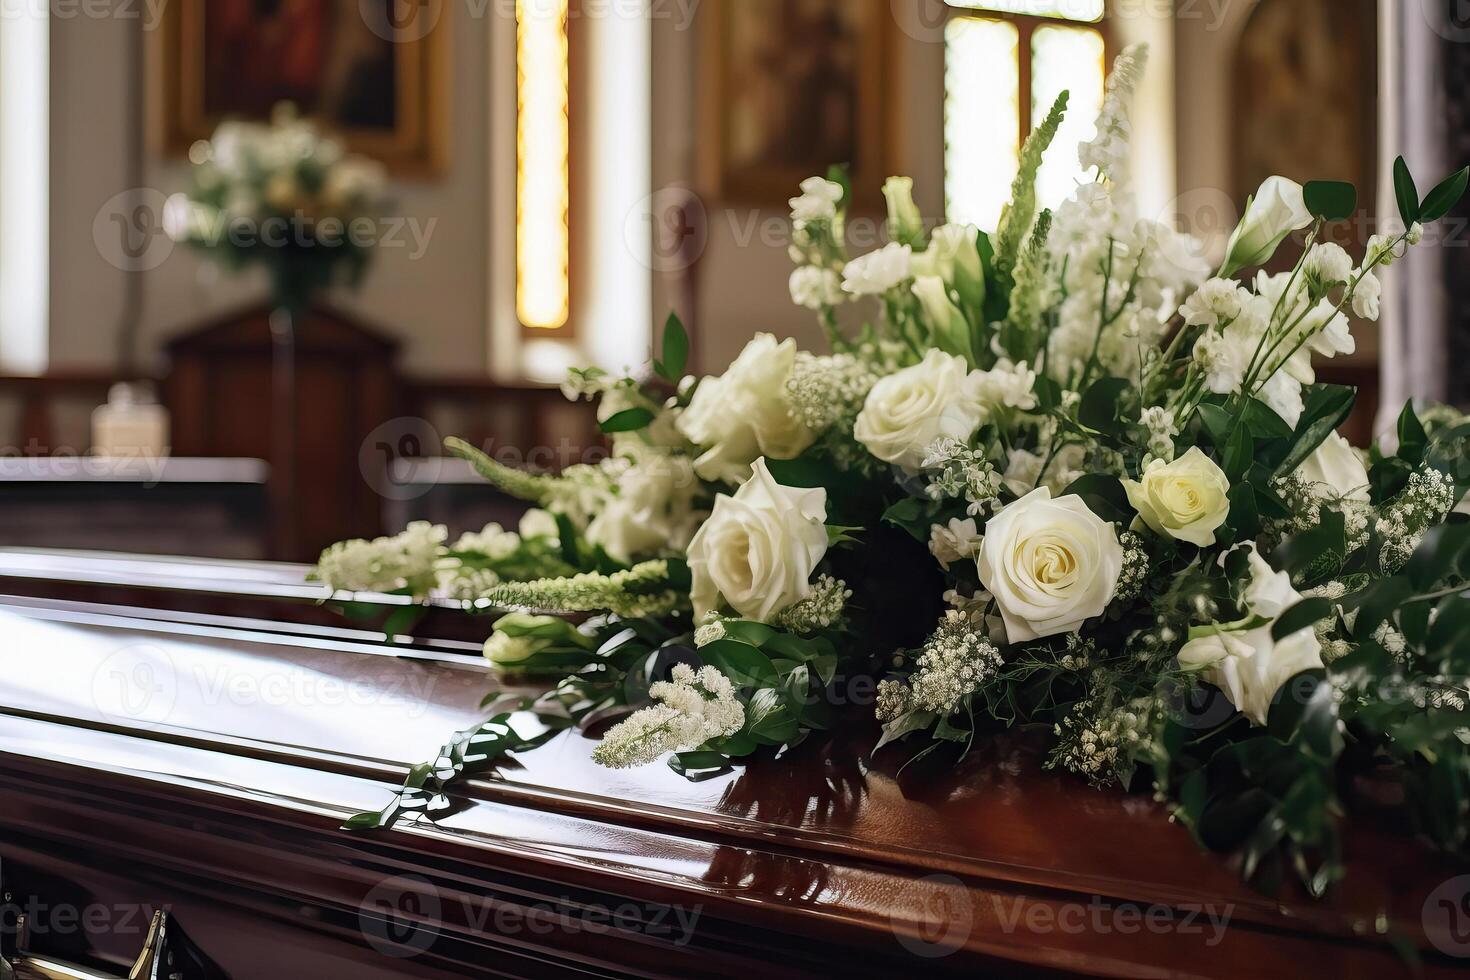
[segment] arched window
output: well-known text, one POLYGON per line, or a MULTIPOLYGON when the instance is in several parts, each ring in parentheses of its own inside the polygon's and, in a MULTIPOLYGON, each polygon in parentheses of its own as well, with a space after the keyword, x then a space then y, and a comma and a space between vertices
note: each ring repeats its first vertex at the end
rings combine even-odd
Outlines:
POLYGON ((1096 113, 1101 106, 1106 75, 1105 0, 947 0, 952 12, 946 26, 945 135, 946 206, 949 219, 993 229, 1008 198, 1022 142, 1063 89, 1071 92, 1067 118, 1038 177, 1038 198, 1043 207, 1054 207, 1069 195, 1082 175, 1073 148, 1092 135, 1096 113))

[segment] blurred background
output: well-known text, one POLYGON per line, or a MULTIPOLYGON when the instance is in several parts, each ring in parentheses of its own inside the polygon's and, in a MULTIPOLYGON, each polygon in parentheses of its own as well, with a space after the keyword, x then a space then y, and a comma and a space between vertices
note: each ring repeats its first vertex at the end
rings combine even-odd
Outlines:
MULTIPOLYGON (((693 336, 693 369, 718 372, 758 330, 822 346, 820 325, 788 300, 788 202, 800 180, 846 162, 856 191, 849 236, 854 255, 883 244, 882 180, 912 174, 926 220, 996 224, 1025 134, 1064 87, 1073 110, 1041 176, 1043 205, 1059 203, 1082 178, 1072 147, 1089 135, 1111 55, 1136 40, 1151 44, 1150 72, 1133 115, 1141 211, 1198 235, 1216 260, 1247 196, 1267 175, 1352 180, 1363 212, 1336 234, 1352 250, 1376 230, 1391 159, 1402 151, 1417 174, 1442 175, 1470 160, 1470 20, 1455 0, 242 0, 17 0, 0 8, 0 546, 91 548, 221 557, 308 560, 332 540, 394 532, 417 518, 469 529, 516 513, 438 451, 442 437, 459 434, 507 461, 553 468, 595 457, 602 444, 589 406, 567 402, 556 384, 569 365, 639 369, 666 314, 677 311, 693 336), (209 216, 254 209, 285 217, 283 245, 207 237, 209 216), (353 246, 328 253, 317 246, 328 216, 353 229, 353 246)), ((1363 387, 1350 435, 1365 443, 1381 409, 1409 397, 1465 401, 1470 285, 1463 215, 1431 229, 1432 245, 1390 271, 1383 322, 1357 325, 1358 354, 1323 366, 1323 379, 1363 387)))

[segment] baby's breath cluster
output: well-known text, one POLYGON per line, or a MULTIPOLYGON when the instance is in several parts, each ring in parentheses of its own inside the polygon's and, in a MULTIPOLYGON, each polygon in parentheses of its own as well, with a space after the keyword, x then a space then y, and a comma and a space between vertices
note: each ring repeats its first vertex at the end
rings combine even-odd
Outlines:
POLYGON ((1133 759, 1148 751, 1157 703, 1150 698, 1137 698, 1119 706, 1109 706, 1100 698, 1091 697, 1080 700, 1054 729, 1058 743, 1047 763, 1048 768, 1060 768, 1087 777, 1093 785, 1102 786, 1121 781, 1120 773, 1131 771, 1133 759))
POLYGON ((807 634, 830 628, 840 620, 853 593, 842 580, 823 573, 812 585, 812 591, 806 598, 789 607, 778 615, 776 624, 797 634, 807 634))
POLYGON ((804 352, 798 354, 792 371, 785 384, 792 417, 817 434, 835 427, 850 431, 868 393, 878 378, 872 367, 866 362, 850 354, 820 356, 804 352))
POLYGON ((1379 558, 1381 570, 1392 575, 1402 569, 1419 545, 1428 529, 1444 521, 1455 504, 1455 486, 1448 476, 1433 468, 1424 468, 1413 474, 1403 492, 1384 508, 1374 528, 1381 543, 1379 558))
POLYGON ((1002 657, 996 646, 961 614, 951 611, 923 647, 914 672, 906 685, 899 682, 884 682, 879 691, 878 715, 880 720, 889 721, 910 710, 932 712, 943 716, 953 713, 965 698, 980 689, 982 685, 996 675, 1002 664, 1002 657))
POLYGON ((714 667, 706 666, 697 671, 689 665, 680 663, 673 667, 670 681, 654 683, 649 689, 650 696, 661 703, 638 711, 610 731, 593 751, 593 760, 602 765, 614 769, 632 768, 650 764, 666 753, 692 750, 714 739, 732 736, 740 731, 745 722, 745 709, 737 698, 731 681, 714 667))
POLYGON ((968 503, 967 511, 972 516, 979 516, 988 507, 997 502, 1003 480, 985 451, 970 448, 953 437, 937 440, 929 449, 921 465, 929 476, 925 492, 932 500, 963 499, 968 503))
POLYGON ((1131 603, 1141 595, 1147 582, 1150 565, 1150 558, 1141 536, 1129 530, 1119 535, 1119 540, 1124 550, 1123 562, 1114 598, 1114 602, 1131 603))

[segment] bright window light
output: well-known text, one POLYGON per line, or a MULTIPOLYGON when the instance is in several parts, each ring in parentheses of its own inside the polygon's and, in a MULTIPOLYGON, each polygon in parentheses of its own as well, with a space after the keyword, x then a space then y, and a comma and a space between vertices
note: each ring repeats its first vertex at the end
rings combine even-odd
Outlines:
POLYGON ((529 328, 553 330, 567 325, 570 309, 570 244, 568 0, 517 0, 517 308, 520 321, 529 328))
POLYGON ((1103 18, 1105 0, 947 0, 949 5, 955 7, 1070 20, 1084 22, 1097 22, 1103 18))
POLYGON ((1070 196, 1083 176, 1076 152, 1077 145, 1096 136, 1096 117, 1102 106, 1106 73, 1104 42, 1101 33, 1093 28, 1046 25, 1037 27, 1032 36, 1032 120, 1039 124, 1063 89, 1069 92, 1068 112, 1051 148, 1044 158, 1037 180, 1037 199, 1041 207, 1054 209, 1070 196))
POLYGON ((45 372, 48 360, 49 212, 49 26, 46 4, 33 4, 0 17, 0 369, 25 375, 45 372))
POLYGON ((1020 101, 1018 59, 1019 37, 1016 25, 1002 20, 960 17, 946 24, 945 158, 947 213, 951 221, 976 224, 983 229, 993 230, 1008 199, 1009 186, 1019 166, 1020 101))

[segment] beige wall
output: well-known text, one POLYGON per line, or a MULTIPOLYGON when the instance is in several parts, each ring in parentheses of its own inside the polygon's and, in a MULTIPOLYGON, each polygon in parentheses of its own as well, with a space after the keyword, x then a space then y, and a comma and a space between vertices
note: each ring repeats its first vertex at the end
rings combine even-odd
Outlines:
MULTIPOLYGON (((460 374, 480 372, 490 359, 490 318, 506 319, 504 257, 512 215, 495 204, 506 198, 505 152, 507 100, 490 96, 491 82, 507 84, 505 29, 453 7, 451 168, 440 182, 395 184, 396 212, 432 229, 424 256, 412 259, 409 247, 382 250, 362 292, 341 297, 343 305, 403 339, 406 364, 418 372, 460 374), (501 69, 492 75, 492 46, 501 69)), ((126 21, 78 19, 53 20, 51 349, 54 368, 113 366, 127 274, 108 263, 93 236, 94 219, 104 204, 126 188, 127 64, 126 21)), ((705 209, 708 239, 692 271, 697 287, 687 300, 682 269, 654 268, 654 321, 676 308, 696 327, 695 367, 714 368, 727 362, 752 333, 764 330, 820 346, 821 333, 812 317, 788 302, 783 204, 765 210, 726 207, 698 187, 698 173, 700 32, 672 17, 653 21, 652 189, 692 187, 705 209)), ((1154 4, 1134 4, 1135 15, 1116 22, 1119 41, 1148 39, 1156 45, 1145 109, 1152 121, 1138 140, 1153 163, 1144 184, 1145 207, 1167 204, 1178 188, 1178 209, 1187 211, 1201 193, 1218 202, 1228 186, 1229 52, 1252 3, 1192 4, 1200 16, 1181 18, 1171 31, 1154 4)), ((890 69, 894 115, 895 170, 914 175, 921 209, 937 220, 942 213, 943 59, 936 0, 916 0, 901 28, 894 32, 890 69)), ((203 317, 264 297, 263 281, 221 279, 193 254, 178 250, 143 278, 142 334, 146 351, 203 317)), ((150 159, 143 184, 165 195, 182 187, 187 175, 178 163, 150 159)))
MULTIPOLYGON (((482 370, 487 358, 486 278, 489 266, 489 214, 486 126, 488 23, 461 15, 452 32, 451 164, 443 179, 433 182, 395 182, 393 214, 411 217, 429 232, 424 253, 415 259, 412 246, 378 249, 374 269, 361 290, 336 297, 342 305, 404 340, 405 365, 416 371, 461 374, 482 370)), ((130 188, 126 165, 128 38, 137 22, 79 17, 52 20, 52 199, 51 362, 53 369, 114 366, 127 274, 109 262, 93 238, 94 218, 116 195, 130 188)), ((144 291, 141 328, 145 351, 156 351, 163 339, 209 316, 266 297, 263 278, 222 279, 195 255, 179 248, 157 268, 141 275, 144 291)), ((178 161, 161 161, 150 154, 142 185, 166 195, 184 187, 188 175, 178 161)), ((460 16, 468 7, 449 5, 460 16)))

